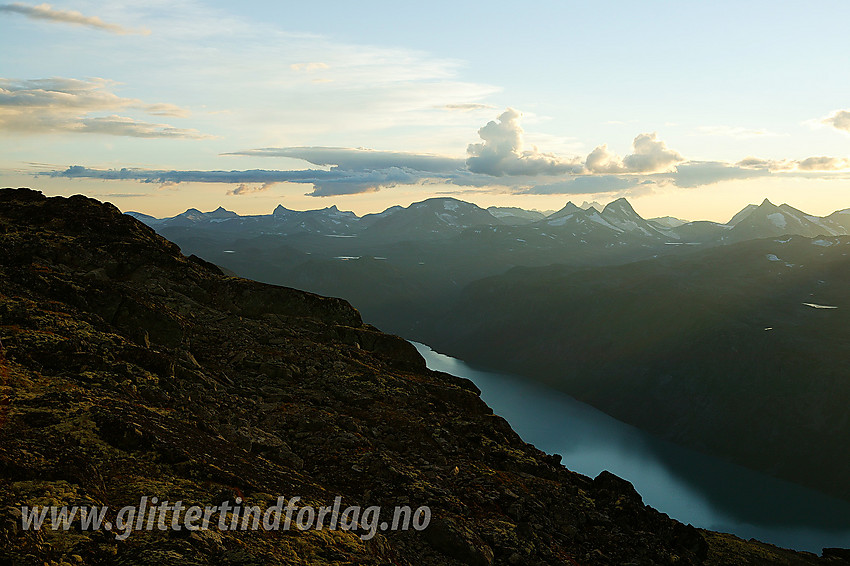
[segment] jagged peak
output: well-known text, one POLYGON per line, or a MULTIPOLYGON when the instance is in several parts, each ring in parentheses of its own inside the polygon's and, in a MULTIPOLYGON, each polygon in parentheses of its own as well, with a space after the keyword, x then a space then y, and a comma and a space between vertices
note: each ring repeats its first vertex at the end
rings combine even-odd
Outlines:
POLYGON ((584 210, 588 210, 592 208, 598 212, 598 211, 604 207, 596 201, 591 202, 583 201, 579 208, 584 210))
POLYGON ((354 212, 350 211, 339 210, 336 204, 326 207, 326 208, 307 212, 317 212, 332 215, 337 217, 341 216, 345 217, 358 218, 358 217, 354 212))
POLYGON ((571 201, 568 201, 563 208, 557 211, 546 217, 548 219, 554 220, 571 214, 585 212, 577 206, 571 201))
POLYGON ((633 208, 629 202, 625 197, 621 197, 607 204, 604 208, 602 212, 603 214, 617 211, 624 212, 629 213, 627 214, 637 215, 636 211, 633 208))

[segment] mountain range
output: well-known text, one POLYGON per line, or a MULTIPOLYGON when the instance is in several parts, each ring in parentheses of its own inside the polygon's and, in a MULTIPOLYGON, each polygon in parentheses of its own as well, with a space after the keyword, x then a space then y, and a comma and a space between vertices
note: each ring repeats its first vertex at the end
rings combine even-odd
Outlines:
POLYGON ((636 213, 626 199, 620 198, 601 208, 597 203, 578 206, 569 201, 561 210, 547 214, 514 207, 491 207, 485 210, 474 204, 448 197, 428 199, 406 207, 394 206, 382 212, 359 217, 352 212, 340 211, 334 206, 319 210, 295 211, 279 206, 269 215, 240 216, 221 207, 211 212, 204 213, 192 208, 174 217, 160 219, 138 212, 126 213, 153 227, 162 230, 179 227, 250 236, 272 234, 290 236, 304 233, 354 237, 385 243, 449 238, 462 232, 488 226, 497 231, 532 234, 547 230, 570 235, 581 240, 582 235, 590 235, 597 240, 611 239, 626 234, 633 236, 661 240, 665 243, 691 243, 692 235, 698 232, 700 243, 724 243, 792 233, 811 237, 819 235, 846 235, 850 230, 850 209, 841 210, 823 218, 810 215, 785 204, 777 206, 766 199, 759 205, 749 204, 725 224, 703 221, 688 222, 670 216, 646 220, 636 213))
POLYGON ((127 213, 148 224, 186 252, 197 255, 235 273, 258 280, 346 298, 356 304, 367 320, 392 332, 415 338, 425 318, 458 297, 463 287, 479 279, 507 272, 510 268, 561 264, 573 267, 615 265, 665 255, 677 255, 704 248, 787 233, 807 236, 848 234, 850 217, 847 209, 820 219, 785 205, 776 206, 768 201, 747 207, 725 224, 705 221, 687 222, 670 217, 644 220, 625 199, 618 199, 597 210, 598 204, 568 205, 545 216, 541 212, 516 209, 486 209, 452 198, 433 198, 404 207, 394 206, 381 213, 362 216, 332 208, 299 212, 279 207, 270 215, 240 216, 221 208, 205 214, 193 209, 171 218, 157 219, 134 212, 127 213))

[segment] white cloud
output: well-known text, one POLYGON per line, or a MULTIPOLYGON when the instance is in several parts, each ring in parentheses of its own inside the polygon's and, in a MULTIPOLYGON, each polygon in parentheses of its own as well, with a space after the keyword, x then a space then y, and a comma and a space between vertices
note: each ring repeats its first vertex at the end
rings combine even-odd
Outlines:
POLYGON ((183 118, 188 117, 190 113, 185 109, 173 104, 165 103, 158 103, 154 104, 146 105, 140 107, 149 114, 158 116, 177 117, 183 118))
POLYGON ((202 134, 194 129, 177 128, 166 124, 160 124, 136 121, 132 118, 115 115, 85 118, 63 125, 64 130, 71 132, 99 134, 145 138, 173 138, 206 139, 212 136, 202 134))
POLYGON ((827 117, 822 119, 821 123, 831 126, 839 130, 850 133, 850 111, 846 110, 837 110, 827 117))
POLYGON ((250 186, 244 183, 239 184, 236 188, 227 191, 227 195, 234 196, 258 193, 267 191, 277 183, 273 182, 267 182, 257 186, 250 186))
POLYGON ((261 157, 284 157, 301 159, 315 165, 324 166, 330 165, 346 170, 382 169, 396 167, 435 173, 444 173, 456 171, 465 168, 463 159, 437 155, 374 150, 359 148, 303 147, 289 147, 287 148, 264 148, 228 153, 224 155, 237 155, 261 157))
POLYGON ((728 163, 711 161, 706 162, 690 161, 676 166, 675 171, 649 176, 653 179, 663 182, 668 182, 680 188, 695 188, 726 181, 757 178, 772 175, 769 170, 761 168, 748 168, 728 163))
POLYGON ((147 104, 137 99, 125 98, 116 95, 109 90, 115 83, 104 79, 81 80, 68 78, 39 79, 22 81, 2 78, 0 82, 0 131, 11 131, 30 134, 57 133, 97 133, 111 135, 151 138, 190 138, 197 139, 208 137, 193 129, 179 128, 166 124, 152 123, 114 114, 103 116, 91 115, 98 112, 113 112, 119 110, 140 110, 146 113, 159 116, 186 117, 187 111, 175 105, 166 103, 147 104))
POLYGON ((585 161, 585 169, 590 173, 598 173, 602 174, 613 173, 620 173, 627 172, 621 158, 608 149, 607 144, 604 144, 595 148, 587 157, 585 161))
POLYGON ((61 10, 53 9, 48 3, 32 6, 16 2, 8 4, 0 4, 0 13, 16 13, 32 19, 90 27, 117 34, 149 34, 150 30, 134 30, 115 24, 106 22, 95 16, 86 16, 79 12, 70 10, 61 10))
POLYGON ((685 160, 678 152, 668 149, 663 141, 657 139, 657 133, 645 133, 637 136, 633 142, 634 153, 626 156, 622 161, 629 171, 645 173, 664 171, 675 164, 685 160))
POLYGON ((309 72, 327 69, 331 67, 323 62, 309 62, 303 63, 294 63, 290 65, 291 69, 297 72, 309 72))
POLYGON ((592 151, 585 160, 585 168, 588 173, 610 174, 615 173, 656 173, 666 171, 676 164, 684 162, 685 158, 677 152, 668 148, 664 142, 657 139, 657 133, 644 133, 638 135, 633 142, 633 153, 621 158, 609 150, 606 145, 599 146, 592 151))
POLYGON ((767 169, 771 171, 790 171, 796 168, 796 162, 792 160, 779 160, 765 159, 749 156, 735 164, 736 166, 748 169, 767 169))
POLYGON ((752 157, 748 157, 738 162, 737 166, 750 169, 764 169, 773 172, 791 172, 795 171, 808 172, 819 171, 823 172, 840 171, 850 169, 850 159, 825 156, 813 156, 799 160, 791 160, 787 159, 779 160, 763 159, 752 157))
POLYGON ((395 167, 372 171, 311 170, 289 171, 272 170, 220 171, 194 171, 131 169, 127 168, 106 170, 94 169, 81 166, 73 166, 61 171, 42 173, 50 177, 85 178, 107 180, 135 180, 145 183, 154 183, 173 188, 180 183, 205 183, 246 184, 245 188, 236 193, 239 188, 231 190, 228 194, 245 194, 253 191, 246 185, 257 183, 270 186, 275 183, 285 182, 309 184, 314 187, 309 196, 329 196, 370 192, 399 185, 413 185, 429 181, 422 173, 395 167))
MULTIPOLYGON (((467 159, 434 154, 338 147, 274 147, 253 149, 223 154, 252 157, 300 159, 328 169, 215 171, 122 169, 106 170, 75 166, 43 173, 55 177, 125 180, 130 179, 174 188, 178 183, 218 183, 238 186, 227 191, 227 195, 243 195, 266 191, 274 184, 283 182, 311 185, 310 196, 330 196, 373 192, 398 186, 423 186, 439 184, 521 194, 599 194, 640 195, 660 185, 693 188, 728 181, 779 175, 829 176, 832 172, 850 168, 850 159, 814 156, 803 160, 774 160, 748 157, 737 163, 689 161, 670 148, 653 133, 642 133, 634 138, 632 153, 621 158, 602 145, 593 150, 584 161, 577 157, 565 158, 523 147, 524 133, 519 124, 520 113, 510 108, 478 131, 483 143, 469 145, 467 159)), ((126 129, 123 135, 168 136, 168 130, 150 130, 114 116, 82 121, 84 127, 108 131, 112 128, 126 129)), ((178 131, 171 135, 182 136, 187 134, 178 131)))
POLYGON ((451 111, 461 111, 465 112, 469 111, 487 109, 491 109, 495 107, 489 104, 477 103, 452 103, 450 104, 446 104, 438 108, 440 108, 451 111))
POLYGON ((821 156, 816 156, 804 159, 799 162, 797 166, 800 171, 840 171, 850 168, 850 159, 821 156))
POLYGON ((469 171, 493 176, 516 175, 556 175, 573 172, 581 169, 578 159, 562 159, 552 154, 542 153, 535 147, 526 151, 523 146, 523 131, 520 125, 521 113, 510 107, 498 117, 498 122, 492 120, 478 131, 483 142, 469 145, 467 149, 468 156, 466 162, 469 171))

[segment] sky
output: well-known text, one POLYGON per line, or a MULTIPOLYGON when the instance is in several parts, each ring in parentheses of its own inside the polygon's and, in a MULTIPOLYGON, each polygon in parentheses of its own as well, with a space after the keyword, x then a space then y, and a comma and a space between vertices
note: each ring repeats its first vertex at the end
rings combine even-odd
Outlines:
POLYGON ((29 186, 50 195, 83 194, 155 216, 172 216, 192 207, 207 211, 222 206, 242 214, 269 213, 278 203, 295 210, 337 207, 363 214, 436 196, 452 196, 483 206, 514 206, 542 210, 558 210, 568 201, 607 201, 626 196, 641 215, 725 221, 747 204, 769 199, 819 215, 850 207, 850 76, 848 72, 850 2, 599 2, 539 1, 535 3, 339 1, 292 2, 163 0, 141 2, 69 0, 56 4, 0 3, 0 186, 29 186))

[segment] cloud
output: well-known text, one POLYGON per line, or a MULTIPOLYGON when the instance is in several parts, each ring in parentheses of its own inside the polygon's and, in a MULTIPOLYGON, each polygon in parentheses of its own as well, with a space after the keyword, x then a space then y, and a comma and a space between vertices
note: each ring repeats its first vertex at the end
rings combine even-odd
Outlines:
POLYGON ((486 109, 491 109, 495 107, 487 104, 479 103, 458 103, 454 104, 446 104, 438 108, 453 111, 468 111, 486 109))
POLYGON ((309 72, 327 69, 331 67, 323 62, 307 62, 305 63, 295 63, 290 65, 291 69, 297 72, 309 72))
POLYGON ((587 157, 585 161, 585 169, 587 173, 595 174, 630 173, 653 173, 662 172, 677 164, 685 161, 684 157, 676 151, 668 149, 665 143, 657 138, 657 133, 641 133, 633 140, 633 153, 621 158, 607 149, 607 145, 598 146, 587 157))
POLYGON ((41 20, 89 27, 121 35, 132 34, 149 34, 150 30, 132 30, 116 24, 108 23, 95 16, 86 16, 76 11, 53 9, 48 3, 32 6, 17 2, 8 4, 0 4, 0 13, 15 13, 23 15, 31 19, 41 20))
POLYGON ((580 164, 577 159, 564 160, 552 154, 540 153, 535 146, 530 150, 523 150, 523 131, 520 125, 521 112, 509 108, 498 117, 498 122, 492 120, 477 132, 484 142, 468 145, 466 164, 470 172, 494 176, 515 175, 556 175, 575 172, 581 169, 580 164))
POLYGON ((232 196, 250 194, 268 191, 273 186, 277 183, 273 182, 266 182, 259 186, 250 186, 244 183, 239 184, 235 189, 227 191, 227 194, 232 196))
POLYGON ((819 171, 826 172, 850 169, 850 159, 824 156, 814 156, 799 160, 779 160, 761 159, 753 157, 748 157, 737 163, 737 166, 753 169, 764 169, 774 172, 781 172, 802 171, 806 172, 819 171))
MULTIPOLYGON (((399 185, 411 185, 427 181, 420 173, 395 167, 373 171, 337 171, 309 170, 291 171, 269 170, 197 171, 131 169, 127 168, 106 170, 94 169, 81 166, 72 166, 62 171, 52 171, 41 174, 52 177, 81 178, 108 180, 135 180, 145 183, 156 183, 168 188, 183 182, 208 183, 243 184, 256 183, 269 184, 285 182, 312 184, 314 189, 308 194, 312 196, 327 196, 371 192, 399 185)), ((233 194, 246 194, 248 186, 242 191, 233 194)))
POLYGON ((839 130, 850 133, 850 111, 846 110, 837 110, 831 115, 821 120, 821 123, 831 126, 839 130))
POLYGON ((617 173, 626 172, 626 169, 620 157, 609 151, 606 143, 595 148, 587 157, 585 161, 585 169, 590 173, 617 173))
POLYGON ((147 193, 95 193, 93 196, 104 198, 131 198, 146 197, 150 195, 147 193))
POLYGON ((800 171, 838 171, 850 168, 850 159, 821 156, 816 156, 804 159, 799 162, 797 166, 800 171))
POLYGON ((284 157, 301 159, 315 165, 324 166, 332 165, 345 170, 382 169, 394 167, 437 173, 447 173, 459 170, 464 168, 464 159, 428 154, 418 154, 401 152, 333 147, 286 147, 284 148, 264 148, 228 153, 223 155, 237 155, 261 157, 284 157))
POLYGON ((771 175, 770 170, 763 168, 749 168, 723 162, 708 161, 708 162, 691 161, 677 165, 675 171, 651 176, 660 181, 666 181, 681 188, 694 188, 726 181, 763 177, 771 175))
POLYGON ((788 171, 793 170, 796 166, 796 162, 789 160, 777 160, 765 159, 749 156, 735 164, 736 166, 751 169, 767 169, 773 171, 788 171))
POLYGON ((144 138, 174 138, 197 139, 211 138, 212 136, 204 135, 194 129, 176 128, 166 124, 159 124, 137 121, 131 118, 114 115, 109 116, 85 118, 67 126, 66 130, 70 132, 100 134, 144 138))
POLYGON ((59 109, 72 109, 86 112, 104 109, 124 108, 137 104, 142 104, 139 100, 122 98, 106 90, 115 85, 110 81, 98 78, 87 80, 56 77, 47 79, 19 80, 0 78, 0 107, 6 111, 17 108, 22 110, 29 109, 38 109, 44 111, 59 109))
MULTIPOLYGON (((439 184, 521 194, 643 194, 660 185, 692 188, 728 181, 779 175, 827 176, 832 172, 850 168, 850 160, 841 158, 813 157, 801 160, 774 160, 748 157, 737 163, 688 161, 651 133, 638 134, 633 141, 633 151, 621 159, 604 145, 597 147, 583 161, 576 157, 567 159, 533 150, 522 150, 523 132, 519 125, 519 112, 509 109, 479 130, 483 143, 471 145, 466 159, 441 155, 339 147, 273 147, 252 149, 222 154, 255 157, 300 159, 323 168, 296 170, 269 170, 263 169, 220 171, 121 169, 103 170, 77 166, 40 173, 51 177, 133 180, 175 189, 181 183, 217 183, 236 186, 226 191, 228 195, 245 195, 266 191, 275 183, 284 182, 311 185, 310 196, 331 196, 373 192, 397 186, 419 186, 439 184)), ((140 124, 117 116, 81 119, 78 128, 145 137, 189 136, 193 133, 159 125, 140 124)))
POLYGON ((127 110, 140 110, 151 115, 182 117, 188 115, 187 111, 173 104, 163 103, 148 104, 136 99, 119 97, 108 90, 115 85, 110 81, 98 78, 86 80, 59 78, 20 80, 0 78, 0 131, 11 131, 30 134, 67 132, 74 133, 90 133, 149 138, 180 138, 199 139, 208 137, 193 129, 178 128, 167 124, 151 123, 115 114, 104 116, 91 116, 96 112, 127 110))
POLYGON ((628 155, 622 160, 628 171, 646 173, 662 171, 677 163, 685 160, 678 152, 668 149, 663 141, 657 139, 657 133, 648 134, 644 133, 637 136, 633 142, 634 153, 628 155))
POLYGON ((158 103, 143 106, 142 107, 148 114, 160 116, 175 117, 188 117, 190 113, 187 110, 173 104, 165 103, 158 103))

